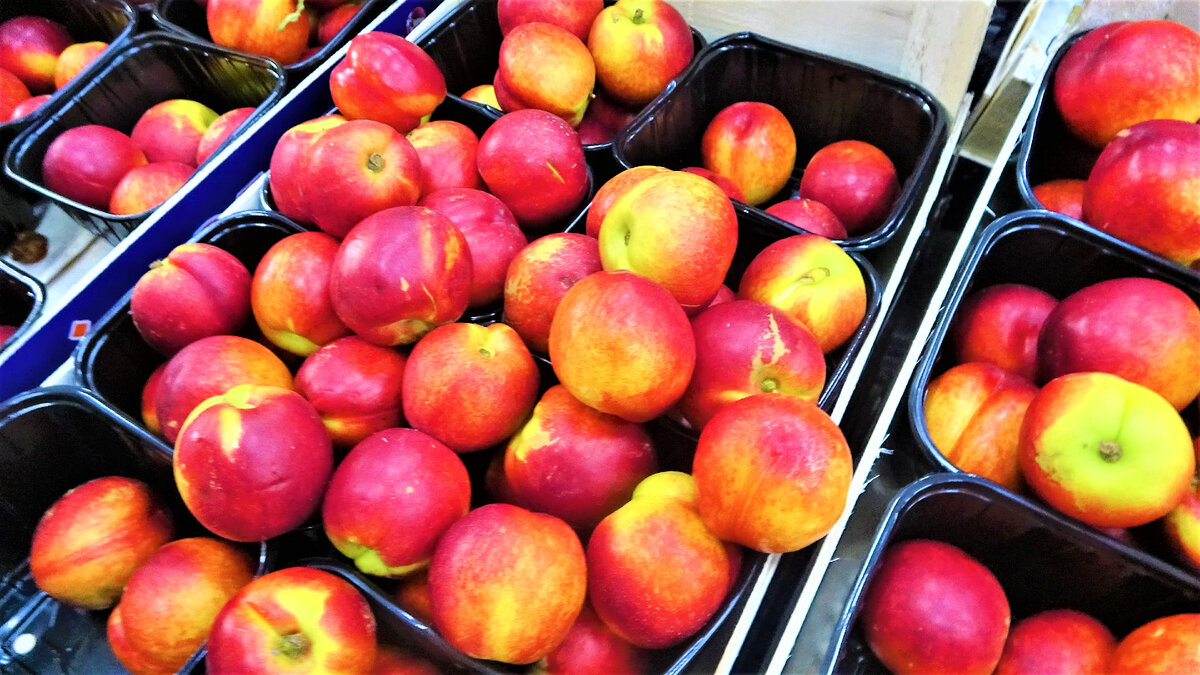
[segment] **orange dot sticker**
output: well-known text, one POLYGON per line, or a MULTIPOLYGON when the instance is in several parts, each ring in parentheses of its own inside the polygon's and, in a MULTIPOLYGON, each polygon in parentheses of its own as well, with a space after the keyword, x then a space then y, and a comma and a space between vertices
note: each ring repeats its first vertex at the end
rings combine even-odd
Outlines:
POLYGON ((91 324, 91 320, 74 320, 71 324, 68 336, 69 339, 76 341, 83 339, 90 332, 91 324))

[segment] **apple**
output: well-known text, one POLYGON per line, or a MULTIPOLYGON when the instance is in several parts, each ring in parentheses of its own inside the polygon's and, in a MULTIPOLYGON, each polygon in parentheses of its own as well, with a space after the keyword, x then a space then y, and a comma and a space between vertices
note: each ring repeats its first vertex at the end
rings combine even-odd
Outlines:
POLYGON ((696 346, 696 365, 690 382, 676 409, 693 429, 700 431, 720 409, 735 401, 757 393, 780 393, 816 403, 825 384, 826 366, 824 355, 812 334, 781 311, 763 303, 749 300, 738 300, 707 308, 691 320, 696 346))
POLYGON ((427 434, 414 429, 388 429, 371 435, 353 448, 339 464, 326 489, 321 512, 326 536, 339 552, 351 559, 359 570, 367 574, 386 577, 403 576, 428 565, 438 540, 452 524, 467 514, 470 508, 471 486, 466 467, 452 450, 427 434))
POLYGON ((853 467, 849 447, 840 429, 824 411, 807 401, 794 397, 759 393, 730 403, 717 412, 701 432, 692 466, 697 493, 697 508, 705 524, 717 537, 768 553, 794 552, 825 536, 844 511, 853 467))
POLYGON ((26 98, 15 105, 12 109, 7 121, 14 121, 22 118, 34 112, 44 103, 50 99, 51 95, 46 94, 26 98))
POLYGON ((291 65, 301 60, 311 32, 310 16, 302 10, 303 0, 205 0, 207 28, 213 42, 223 47, 271 58, 285 66, 291 65))
POLYGON ((633 422, 645 422, 664 413, 682 396, 692 375, 695 362, 695 343, 689 322, 678 302, 666 289, 647 278, 627 271, 600 271, 574 284, 560 302, 552 322, 549 340, 549 355, 555 374, 570 393, 586 405, 633 422))
POLYGON ((344 238, 352 227, 367 217, 389 208, 414 205, 420 197, 422 172, 419 155, 411 143, 399 132, 385 124, 369 120, 350 120, 326 130, 313 144, 312 153, 300 178, 303 183, 300 189, 303 210, 319 228, 339 238, 344 238))
POLYGON ((596 79, 605 92, 624 105, 643 106, 665 89, 668 83, 685 69, 691 61, 694 53, 693 37, 685 19, 672 5, 662 0, 619 0, 601 11, 593 22, 586 42, 595 62, 596 79))
POLYGON ((427 208, 414 206, 386 209, 364 219, 344 239, 335 258, 330 283, 330 293, 337 316, 363 339, 383 347, 414 343, 436 326, 458 320, 468 304, 473 267, 466 240, 449 219, 427 208))
POLYGON ((1005 592, 992 572, 961 549, 948 543, 925 539, 913 539, 890 545, 883 554, 870 577, 860 605, 860 622, 869 648, 889 670, 895 673, 945 672, 990 675, 1000 660, 1009 630, 1011 615, 1005 592))
POLYGON ((322 346, 349 334, 351 330, 336 316, 330 296, 330 272, 339 247, 337 239, 323 232, 303 232, 287 236, 272 245, 256 266, 250 288, 249 301, 255 320, 266 339, 287 352, 304 356, 312 354, 322 346))
POLYGON ((728 197, 710 181, 682 171, 672 171, 652 175, 633 186, 612 204, 604 218, 599 234, 599 245, 603 268, 608 271, 628 270, 653 280, 669 291, 687 313, 693 314, 709 302, 723 283, 733 259, 738 239, 738 217, 728 197))
POLYGON ((983 362, 966 362, 949 369, 929 382, 924 397, 924 422, 933 445, 951 464, 963 471, 985 477, 1011 490, 1019 489, 1021 482, 1018 442, 1025 413, 1038 389, 1022 376, 983 362))
POLYGON ((543 354, 547 353, 552 320, 561 300, 575 283, 602 268, 597 239, 585 235, 574 233, 554 233, 538 238, 520 250, 510 263, 505 280, 503 300, 503 320, 513 327, 531 349, 543 354))
POLYGON ((596 614, 586 602, 579 616, 562 642, 538 664, 539 670, 547 675, 568 675, 572 673, 621 673, 630 674, 650 672, 649 655, 614 633, 596 614))
POLYGON ((196 406, 208 399, 222 394, 235 386, 243 384, 257 384, 288 388, 292 387, 292 376, 286 365, 265 346, 243 337, 226 335, 217 335, 199 339, 180 350, 166 364, 159 387, 156 410, 164 436, 169 443, 174 443, 184 421, 196 406))
POLYGON ((484 187, 476 166, 476 153, 478 138, 470 128, 463 124, 448 119, 426 122, 408 133, 406 137, 417 152, 421 168, 421 196, 428 195, 443 188, 469 188, 480 189, 484 187))
POLYGON ((493 83, 478 85, 467 90, 460 96, 465 100, 488 106, 497 110, 501 109, 500 105, 496 97, 493 83))
POLYGON ((330 90, 334 103, 347 119, 367 119, 387 124, 402 134, 412 131, 442 103, 446 94, 445 79, 435 62, 424 50, 400 36, 379 31, 372 31, 358 34, 350 40, 345 56, 330 72, 330 90))
POLYGON ((1102 148, 1122 130, 1149 119, 1173 119, 1191 123, 1200 119, 1200 74, 1193 66, 1200 58, 1200 34, 1183 24, 1166 20, 1115 21, 1094 29, 1073 44, 1062 58, 1053 75, 1053 95, 1055 104, 1070 132, 1096 148, 1102 148))
POLYGON ((1151 389, 1163 396, 1180 411, 1200 394, 1200 375, 1195 366, 1200 360, 1200 310, 1192 298, 1171 284, 1153 278, 1125 277, 1098 282, 1064 297, 1047 316, 1038 338, 1038 360, 1040 373, 1047 379, 1074 372, 1095 371, 1111 373, 1151 389))
POLYGON ((361 4, 346 3, 333 8, 322 15, 319 20, 317 30, 317 43, 322 46, 331 42, 346 25, 362 8, 361 4))
POLYGON ((194 171, 192 164, 173 161, 153 162, 133 168, 119 181, 113 190, 107 210, 115 215, 129 215, 143 213, 159 206, 176 193, 190 178, 194 171))
POLYGON ((68 491, 54 502, 39 519, 33 534, 29 562, 30 572, 34 582, 41 591, 62 602, 87 609, 106 609, 116 604, 129 579, 143 562, 174 535, 171 515, 145 482, 122 476, 107 476, 91 480, 68 491))
POLYGON ((588 594, 595 612, 615 634, 638 647, 658 649, 676 645, 698 631, 718 610, 732 584, 735 570, 730 550, 715 534, 709 531, 693 506, 672 496, 642 490, 639 485, 630 501, 609 515, 595 528, 587 544, 588 594))
POLYGON ((833 239, 843 239, 847 237, 848 233, 837 217, 829 208, 817 201, 798 197, 776 203, 764 210, 768 213, 810 233, 824 236, 833 239))
MULTIPOLYGON (((254 578, 254 567, 246 553, 224 541, 206 537, 195 537, 171 541, 155 551, 132 575, 114 613, 119 615, 120 630, 131 651, 154 664, 153 672, 176 671, 182 668, 208 637, 215 617, 228 600, 254 578)), ((138 672, 136 665, 122 663, 131 670, 138 672)))
POLYGON ((502 35, 506 36, 516 27, 522 24, 534 22, 543 22, 553 24, 571 33, 583 43, 587 40, 593 21, 603 8, 603 0, 499 0, 496 7, 498 21, 502 35))
POLYGON ((950 340, 954 354, 960 363, 971 362, 988 363, 1018 375, 1031 382, 1038 382, 1038 344, 1039 334, 1046 318, 1059 302, 1047 292, 1030 286, 1014 283, 999 283, 974 291, 961 302, 953 318, 950 330, 950 340))
POLYGON ((225 141, 235 134, 247 119, 257 110, 251 107, 241 107, 232 109, 218 116, 207 128, 198 143, 194 160, 194 164, 198 166, 208 159, 225 141))
POLYGON ((1045 208, 1082 221, 1083 197, 1086 181, 1079 179, 1058 179, 1045 182, 1033 187, 1032 192, 1035 199, 1045 208))
POLYGON ((162 376, 166 366, 165 361, 154 369, 143 386, 140 401, 141 418, 145 427, 154 434, 161 435, 162 431, 157 414, 157 399, 162 376))
POLYGON ((35 94, 49 93, 55 90, 54 73, 60 54, 75 41, 63 25, 51 19, 42 16, 20 15, 0 23, 0 67, 15 75, 35 94))
POLYGON ((273 149, 269 165, 269 186, 275 206, 280 212, 298 222, 309 223, 313 222, 307 206, 310 200, 306 200, 302 192, 303 184, 302 177, 306 174, 308 162, 320 137, 328 130, 346 122, 342 116, 333 114, 306 121, 288 129, 280 138, 273 149))
POLYGON ((299 393, 280 387, 248 384, 235 387, 198 405, 186 419, 175 443, 174 470, 176 484, 186 506, 202 525, 223 538, 246 543, 275 537, 299 526, 317 510, 332 472, 333 458, 331 442, 316 411, 299 393))
POLYGON ((523 229, 542 229, 567 217, 585 200, 590 187, 590 178, 578 134, 561 118, 542 110, 528 109, 508 113, 492 124, 482 136, 477 151, 477 165, 481 176, 490 191, 507 205, 523 229))
POLYGON ((537 403, 530 418, 510 439, 504 453, 502 469, 508 496, 516 504, 537 512, 557 516, 579 531, 590 531, 606 516, 627 502, 638 483, 659 469, 651 438, 642 426, 595 410, 578 401, 560 384, 548 389, 537 403))
POLYGON ((603 184, 595 193, 589 206, 585 220, 586 234, 591 237, 598 238, 601 225, 609 210, 615 202, 633 187, 650 176, 670 171, 664 167, 651 165, 643 165, 622 170, 603 184))
POLYGON ((401 390, 407 357, 393 349, 374 345, 356 336, 347 336, 328 343, 307 358, 296 373, 295 390, 305 397, 319 414, 335 446, 346 448, 352 447, 373 433, 400 426, 403 422, 401 390))
POLYGON ((473 273, 468 307, 482 307, 500 300, 503 296, 505 280, 510 263, 529 241, 509 209, 498 198, 481 190, 464 187, 452 188, 438 190, 424 195, 417 204, 440 213, 452 221, 466 240, 471 256, 473 273))
POLYGON ((855 140, 846 140, 833 143, 818 150, 806 164, 799 186, 799 197, 819 201, 833 211, 851 236, 856 236, 881 226, 891 211, 899 193, 899 185, 895 168, 891 160, 878 148, 868 143, 855 140))
POLYGON ((579 126, 590 101, 596 76, 593 60, 584 42, 570 32, 554 24, 541 22, 519 24, 506 32, 499 50, 498 70, 494 82, 496 95, 502 109, 507 112, 527 108, 544 110, 562 118, 574 128, 579 126))
POLYGON ((547 655, 562 642, 582 609, 588 584, 588 571, 583 548, 576 533, 562 520, 506 504, 489 504, 477 508, 451 526, 439 540, 428 572, 434 624, 440 634, 454 647, 472 657, 522 665, 532 663, 547 655))
POLYGON ((811 332, 824 352, 828 353, 844 343, 858 330, 866 315, 867 299, 865 282, 859 265, 836 244, 825 237, 812 234, 790 236, 770 244, 754 257, 743 274, 738 289, 738 299, 757 300, 780 309, 811 332))
POLYGON ((1148 388, 1107 373, 1085 372, 1063 375, 1047 382, 1029 404, 1020 432, 1019 455, 1023 477, 1036 494, 1057 510, 1095 527, 1134 527, 1163 517, 1185 497, 1195 472, 1196 458, 1191 437, 1183 420, 1167 400, 1148 388))
POLYGON ((1200 613, 1182 613, 1159 617, 1138 627, 1119 641, 1108 667, 1111 673, 1163 674, 1195 672, 1200 668, 1200 655, 1196 648, 1200 635, 1200 613))
POLYGON ((407 363, 402 388, 403 414, 411 426, 429 434, 459 453, 481 450, 505 441, 523 425, 536 403, 540 379, 536 363, 517 333, 506 324, 496 323, 486 326, 468 323, 451 323, 434 329, 413 347, 407 363))
POLYGON ((796 137, 789 120, 779 109, 769 104, 755 101, 741 101, 723 108, 706 126, 701 142, 701 151, 704 167, 733 182, 750 205, 761 204, 779 192, 791 177, 795 167, 796 153, 796 137))
POLYGON ((103 210, 108 208, 113 190, 128 171, 147 163, 146 157, 128 136, 112 128, 93 124, 71 128, 58 135, 48 147, 42 161, 42 175, 45 186, 56 193, 85 205, 103 210))
POLYGON ((1106 626, 1088 614, 1073 609, 1054 609, 1040 612, 1021 619, 1012 626, 1000 660, 995 671, 995 675, 1017 675, 1021 673, 1048 672, 1105 673, 1116 646, 1116 640, 1106 626))
POLYGON ((25 84, 18 78, 6 70, 0 69, 0 120, 16 119, 24 115, 17 115, 14 111, 22 104, 30 99, 31 95, 25 84))
POLYGON ((135 284, 130 299, 130 313, 135 328, 140 336, 155 350, 169 356, 201 338, 235 333, 244 324, 250 313, 251 273, 234 255, 214 245, 203 243, 184 243, 173 248, 164 259, 154 262, 135 284))
POLYGON ((1083 195, 1083 221, 1123 240, 1186 265, 1200 259, 1200 220, 1195 216, 1200 207, 1200 191, 1195 187, 1200 181, 1200 125, 1174 120, 1150 120, 1121 130, 1099 155, 1088 176, 1083 195))
POLYGON ((227 603, 217 615, 207 644, 206 669, 212 673, 369 672, 376 658, 376 624, 367 600, 347 581, 329 572, 305 567, 288 567, 254 579, 227 603))

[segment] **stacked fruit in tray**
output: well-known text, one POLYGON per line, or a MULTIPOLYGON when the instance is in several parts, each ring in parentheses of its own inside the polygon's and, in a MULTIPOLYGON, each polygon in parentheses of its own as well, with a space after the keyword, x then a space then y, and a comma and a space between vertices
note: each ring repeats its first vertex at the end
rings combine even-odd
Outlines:
POLYGON ((19 119, 34 111, 56 91, 64 86, 108 47, 107 43, 100 41, 76 42, 65 26, 51 19, 38 16, 19 16, 0 23, 0 123, 19 119))

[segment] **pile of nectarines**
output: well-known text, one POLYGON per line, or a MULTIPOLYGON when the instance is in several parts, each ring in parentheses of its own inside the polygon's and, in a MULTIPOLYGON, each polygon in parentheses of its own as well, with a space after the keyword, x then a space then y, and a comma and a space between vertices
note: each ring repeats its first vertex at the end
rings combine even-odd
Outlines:
POLYGON ((0 123, 19 119, 34 111, 56 91, 64 86, 108 47, 107 43, 100 41, 76 42, 63 25, 49 18, 38 16, 18 16, 0 23, 0 123))
POLYGON ((310 57, 331 41, 361 8, 361 2, 354 0, 203 0, 208 31, 213 42, 221 46, 270 58, 285 66, 294 64, 310 57))

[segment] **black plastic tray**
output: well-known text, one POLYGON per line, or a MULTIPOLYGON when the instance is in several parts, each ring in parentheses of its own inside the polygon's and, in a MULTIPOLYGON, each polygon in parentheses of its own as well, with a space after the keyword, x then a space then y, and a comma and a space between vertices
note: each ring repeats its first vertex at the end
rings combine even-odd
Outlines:
POLYGON ((924 420, 924 397, 928 383, 954 365, 955 361, 948 344, 948 331, 961 303, 972 291, 999 283, 1020 283, 1038 288, 1060 299, 1081 288, 1104 280, 1129 276, 1151 277, 1172 284, 1200 304, 1200 281, 1185 269, 1063 215, 1043 210, 1014 212, 997 220, 982 231, 970 249, 927 343, 926 348, 910 382, 907 397, 910 427, 925 459, 940 471, 959 471, 935 448, 924 420))
MULTIPOLYGON (((438 25, 416 41, 433 59, 445 77, 448 92, 447 99, 456 99, 496 119, 504 113, 491 107, 462 99, 460 94, 477 85, 491 84, 498 67, 499 51, 503 38, 498 21, 496 0, 469 0, 454 10, 438 25)), ((613 141, 604 143, 584 145, 589 163, 594 169, 597 181, 605 181, 620 170, 612 154, 613 141)), ((692 68, 706 43, 702 35, 692 28, 694 54, 692 64, 675 77, 676 82, 692 68)), ((664 91, 670 91, 673 85, 669 83, 664 91)))
POLYGON ((245 125, 250 124, 283 95, 284 75, 273 61, 205 45, 169 33, 155 32, 134 36, 123 48, 104 53, 92 76, 64 100, 48 101, 41 119, 21 132, 9 148, 4 160, 6 174, 18 183, 59 203, 84 227, 116 244, 154 211, 121 216, 75 202, 41 185, 41 164, 48 147, 62 131, 87 124, 103 124, 128 134, 141 115, 152 105, 171 98, 195 99, 220 113, 239 107, 258 108, 245 125))
MULTIPOLYGON (((281 67, 287 78, 289 85, 295 85, 353 37, 359 33, 386 8, 393 4, 390 0, 363 0, 362 7, 330 41, 310 56, 290 65, 281 67)), ((194 0, 158 0, 149 14, 157 28, 188 37, 212 45, 207 23, 205 8, 194 0)), ((437 3, 430 0, 417 1, 408 0, 405 4, 410 5, 407 27, 410 31, 437 3)))
POLYGON ((1054 80, 1058 66, 1065 54, 1087 32, 1081 32, 1068 39, 1053 56, 1039 85, 1034 105, 1026 122, 1017 152, 1015 166, 1018 191, 1028 209, 1042 209, 1046 207, 1033 195, 1033 187, 1055 179, 1073 179, 1086 180, 1101 150, 1090 146, 1070 132, 1056 106, 1053 95, 1054 80))
MULTIPOLYGON (((19 16, 27 15, 40 16, 56 21, 65 27, 76 42, 102 41, 109 44, 104 53, 119 49, 133 34, 137 27, 137 9, 123 0, 57 0, 51 3, 44 0, 6 0, 0 7, 0 22, 19 16)), ((37 110, 17 120, 10 121, 0 120, 0 152, 18 132, 40 118, 53 100, 71 97, 79 82, 73 82, 50 95, 50 99, 37 110)), ((94 61, 74 80, 85 81, 93 76, 94 61)))
POLYGON ((15 343, 27 330, 40 314, 45 302, 45 289, 40 281, 4 260, 0 259, 0 324, 18 327, 16 331, 6 342, 0 344, 0 351, 4 350, 5 346, 15 343))
POLYGON ((937 473, 909 484, 894 497, 880 523, 842 614, 822 673, 888 673, 867 647, 858 619, 863 591, 871 581, 882 553, 889 545, 914 538, 928 538, 956 545, 988 567, 1001 583, 1010 604, 1013 624, 1031 614, 1054 608, 1069 608, 1084 612, 1104 623, 1118 639, 1150 619, 1176 613, 1200 611, 1200 580, 1079 523, 1015 495, 982 478, 973 475, 937 473))
MULTIPOLYGON (((711 43, 672 88, 648 105, 614 141, 615 156, 623 167, 653 164, 675 169, 703 165, 700 152, 702 135, 710 120, 725 107, 739 101, 760 101, 779 107, 797 134, 796 168, 791 179, 771 202, 795 196, 805 165, 816 151, 835 141, 853 139, 872 143, 894 162, 901 189, 887 220, 875 230, 839 241, 847 250, 866 250, 886 244, 919 205, 932 180, 937 157, 947 137, 946 113, 933 96, 917 85, 862 66, 780 43, 745 31, 725 36, 711 43)), ((800 232, 804 231, 769 214, 762 209, 735 200, 738 212, 800 232)))
MULTIPOLYGON (((107 643, 106 624, 109 612, 85 611, 61 604, 36 589, 27 562, 34 529, 45 510, 68 490, 92 479, 110 475, 128 476, 147 482, 171 511, 177 537, 210 536, 188 513, 175 488, 170 455, 163 451, 149 434, 116 414, 91 394, 75 387, 48 387, 25 392, 0 404, 0 471, 5 477, 0 486, 0 560, 0 672, 15 673, 122 672, 107 643)), ((264 548, 258 548, 260 564, 264 557, 264 548)))

